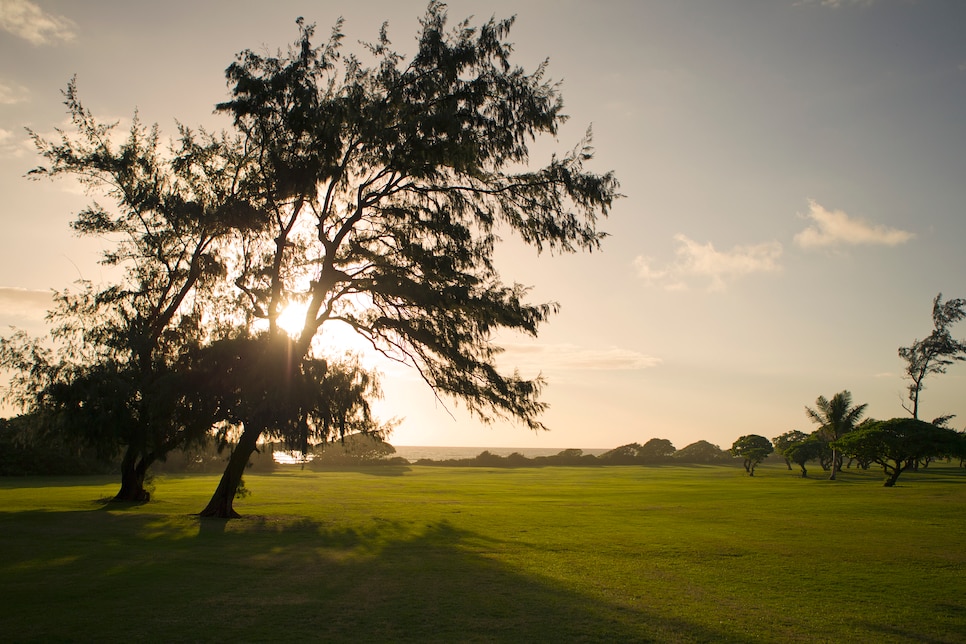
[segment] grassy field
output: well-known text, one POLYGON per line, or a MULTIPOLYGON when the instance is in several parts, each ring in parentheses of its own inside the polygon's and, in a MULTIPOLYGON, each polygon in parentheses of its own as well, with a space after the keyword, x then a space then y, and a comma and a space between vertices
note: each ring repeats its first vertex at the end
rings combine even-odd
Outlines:
POLYGON ((500 469, 409 467, 318 473, 296 471, 245 478, 253 494, 235 505, 247 518, 229 522, 192 517, 204 504, 218 479, 208 476, 158 479, 151 504, 120 508, 103 502, 117 487, 112 478, 0 479, 0 636, 5 641, 208 641, 451 642, 456 641, 963 642, 966 634, 966 471, 941 467, 903 476, 895 489, 882 488, 880 472, 844 472, 838 481, 806 480, 771 464, 749 479, 740 469, 717 467, 644 467, 500 469))

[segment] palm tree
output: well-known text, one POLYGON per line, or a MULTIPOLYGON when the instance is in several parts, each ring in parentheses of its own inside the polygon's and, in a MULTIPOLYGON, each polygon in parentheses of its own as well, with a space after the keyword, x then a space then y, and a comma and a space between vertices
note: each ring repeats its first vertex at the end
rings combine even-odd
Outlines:
POLYGON ((853 429, 864 413, 867 405, 863 404, 852 407, 852 396, 849 391, 845 390, 836 394, 829 400, 820 395, 816 400, 815 409, 805 406, 806 415, 814 422, 820 425, 819 431, 824 440, 832 444, 833 453, 831 473, 829 479, 835 481, 840 459, 833 442, 853 429))

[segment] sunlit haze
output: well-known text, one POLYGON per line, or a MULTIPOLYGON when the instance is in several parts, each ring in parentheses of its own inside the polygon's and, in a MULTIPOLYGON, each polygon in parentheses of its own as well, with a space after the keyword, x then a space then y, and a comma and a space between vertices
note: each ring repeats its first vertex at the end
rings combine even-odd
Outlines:
MULTIPOLYGON (((897 349, 929 334, 934 296, 966 297, 966 41, 966 3, 953 0, 690 0, 686 1, 454 0, 448 3, 451 22, 515 15, 513 61, 530 70, 549 57, 548 75, 559 80, 569 120, 556 141, 540 140, 532 149, 535 164, 572 149, 592 124, 596 154, 591 170, 615 170, 624 196, 601 226, 609 234, 600 253, 540 257, 507 234, 497 256, 503 280, 531 285, 534 300, 560 302, 561 309, 537 338, 502 336, 501 367, 546 378, 547 433, 535 434, 511 423, 483 426, 448 399, 438 400, 413 369, 381 359, 385 399, 376 407, 380 416, 404 419, 389 441, 402 445, 606 448, 665 437, 679 448, 702 438, 727 448, 743 433, 773 437, 793 429, 812 431, 803 407, 847 388, 875 419, 902 416, 906 386, 897 349)), ((91 198, 71 182, 32 182, 23 175, 39 162, 23 128, 49 135, 68 126, 61 92, 75 74, 81 98, 100 120, 129 124, 134 111, 172 136, 178 122, 217 130, 227 124, 211 112, 227 95, 223 71, 244 48, 275 52, 296 39, 296 17, 317 23, 323 36, 341 14, 349 50, 363 52, 354 42, 375 40, 383 20, 395 47, 409 54, 426 2, 413 0, 336 2, 105 2, 0 0, 0 322, 41 334, 50 289, 64 289, 80 278, 100 282, 107 275, 98 263, 101 242, 76 238, 67 224, 91 198)), ((966 365, 953 365, 947 374, 927 379, 921 405, 923 419, 955 413, 954 428, 966 426, 966 365)), ((365 352, 347 327, 324 327, 323 342, 365 352)), ((291 333, 304 316, 293 305, 279 320, 291 333)))

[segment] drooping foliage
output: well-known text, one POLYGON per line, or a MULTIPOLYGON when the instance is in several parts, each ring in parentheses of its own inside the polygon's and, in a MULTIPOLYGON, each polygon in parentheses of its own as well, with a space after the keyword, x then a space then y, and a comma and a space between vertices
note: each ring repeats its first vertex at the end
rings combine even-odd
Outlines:
POLYGON ((125 139, 117 134, 116 124, 99 124, 81 103, 73 80, 64 94, 73 132, 58 131, 60 140, 50 141, 31 131, 35 145, 47 164, 29 171, 32 179, 70 177, 112 202, 108 207, 96 201, 76 215, 71 225, 78 234, 108 241, 102 262, 112 279, 101 285, 81 281, 76 290, 57 293, 51 314, 53 348, 18 335, 3 340, 2 364, 17 371, 8 396, 50 430, 93 446, 106 456, 123 449, 120 500, 143 500, 147 496, 142 484, 147 467, 172 449, 203 437, 211 423, 192 413, 183 394, 189 389, 182 367, 188 353, 217 331, 209 320, 214 303, 207 290, 226 274, 219 258, 219 245, 246 220, 248 204, 238 198, 235 177, 239 162, 238 142, 181 128, 178 140, 166 152, 157 126, 147 128, 135 117, 125 139))
POLYGON ((418 364, 422 375, 436 390, 459 398, 482 417, 498 410, 539 429, 538 382, 500 375, 493 367, 497 349, 488 341, 495 329, 506 327, 532 334, 556 307, 552 304, 528 305, 524 286, 502 284, 492 262, 498 226, 508 227, 538 249, 568 250, 597 248, 602 236, 593 225, 616 197, 614 177, 583 171, 591 151, 583 143, 578 150, 535 171, 527 169, 529 143, 537 134, 555 134, 564 118, 557 86, 545 80, 543 67, 530 74, 509 65, 510 46, 503 41, 513 21, 489 21, 477 29, 464 22, 449 30, 444 5, 433 2, 422 20, 418 51, 409 62, 391 50, 386 28, 368 49, 373 65, 341 52, 341 23, 323 47, 312 46, 313 28, 300 22, 300 40, 286 53, 272 58, 246 50, 227 71, 233 97, 218 108, 232 116, 248 147, 259 151, 256 164, 248 169, 249 187, 273 222, 263 239, 264 249, 247 253, 237 282, 248 297, 252 314, 274 321, 285 302, 300 298, 309 304, 299 350, 305 349, 324 322, 341 319, 382 350, 418 364))
POLYGON ((243 423, 254 423, 264 428, 264 438, 283 441, 289 448, 308 453, 313 445, 358 434, 366 434, 382 438, 392 425, 379 425, 372 413, 371 402, 382 395, 377 375, 359 365, 358 359, 351 356, 330 359, 304 357, 298 360, 294 353, 294 341, 286 336, 261 335, 254 337, 235 337, 218 340, 203 348, 192 372, 198 383, 195 399, 216 407, 223 432, 230 432, 243 423))
MULTIPOLYGON (((420 23, 416 53, 408 60, 393 50, 386 26, 361 57, 344 51, 341 21, 321 47, 314 44, 314 27, 298 20, 299 38, 291 48, 274 56, 244 50, 226 72, 231 95, 217 110, 229 115, 251 155, 240 179, 253 210, 261 214, 259 235, 248 235, 231 263, 240 303, 250 321, 265 320, 269 337, 279 336, 278 316, 294 301, 306 306, 304 323, 292 348, 295 361, 311 356, 314 342, 331 322, 348 325, 386 356, 413 366, 438 395, 458 400, 483 421, 512 418, 540 430, 542 381, 499 371, 493 335, 502 329, 533 335, 557 308, 554 303, 528 303, 526 286, 503 284, 493 259, 500 232, 514 233, 538 251, 565 252, 597 249, 603 236, 595 226, 618 196, 615 177, 584 170, 592 155, 588 138, 569 153, 532 170, 529 146, 539 135, 556 135, 565 119, 558 86, 547 79, 544 64, 530 73, 510 63, 511 46, 505 39, 514 20, 491 20, 477 27, 465 21, 450 27, 444 4, 432 1, 420 23)), ((231 492, 243 463, 229 463, 229 469, 205 513, 229 517, 231 492)), ((259 435, 264 429, 254 416, 243 420, 247 432, 259 435)))

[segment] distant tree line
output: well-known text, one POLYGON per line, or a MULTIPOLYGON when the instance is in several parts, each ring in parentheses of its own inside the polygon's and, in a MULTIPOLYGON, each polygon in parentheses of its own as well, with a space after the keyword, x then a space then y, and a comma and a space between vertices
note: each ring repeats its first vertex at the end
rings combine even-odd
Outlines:
POLYGON ((415 465, 466 467, 512 467, 654 465, 697 464, 712 465, 733 464, 733 459, 728 452, 704 440, 697 441, 680 450, 676 449, 668 439, 653 438, 642 445, 636 442, 620 446, 599 455, 589 454, 580 449, 565 449, 554 455, 529 457, 517 452, 504 456, 485 451, 472 458, 433 460, 429 459, 418 459, 415 465))
MULTIPOLYGON (((825 472, 854 467, 865 469, 877 464, 884 469, 887 486, 893 486, 904 471, 924 468, 937 459, 953 459, 966 466, 966 434, 937 425, 907 418, 878 421, 869 419, 848 428, 839 423, 837 433, 828 426, 852 409, 850 392, 844 391, 829 400, 820 397, 816 406, 829 414, 821 427, 810 434, 795 430, 770 439, 754 434, 739 437, 728 451, 702 439, 677 450, 669 439, 653 438, 643 443, 631 442, 595 456, 580 449, 565 449, 553 455, 529 457, 517 452, 504 456, 484 451, 474 457, 438 460, 423 458, 412 463, 397 455, 393 445, 378 436, 355 434, 307 449, 304 453, 283 442, 262 443, 250 459, 247 472, 267 473, 294 466, 316 472, 342 468, 421 465, 426 466, 511 468, 517 467, 582 466, 741 465, 751 477, 760 463, 777 455, 791 471, 796 464, 802 477, 808 477, 808 464, 814 462, 825 472), (278 464, 272 456, 277 452, 293 454, 293 464, 278 464)), ((103 458, 96 450, 42 434, 39 426, 32 426, 28 416, 0 420, 0 476, 118 474, 119 460, 103 458)), ((217 473, 223 470, 230 455, 230 444, 209 443, 171 452, 151 469, 156 474, 217 473)))

